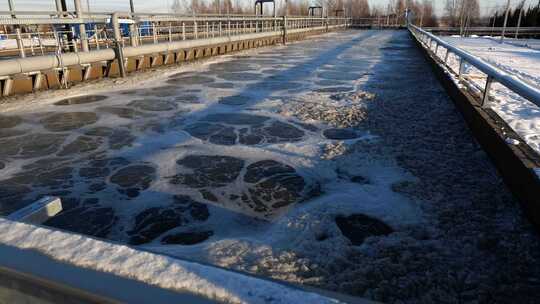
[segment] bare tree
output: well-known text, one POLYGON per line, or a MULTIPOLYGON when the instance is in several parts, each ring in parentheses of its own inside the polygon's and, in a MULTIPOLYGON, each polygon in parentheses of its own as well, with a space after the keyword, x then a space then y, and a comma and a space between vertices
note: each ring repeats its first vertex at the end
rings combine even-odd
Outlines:
POLYGON ((185 12, 185 7, 182 6, 180 2, 180 0, 174 0, 171 6, 171 11, 176 14, 180 14, 185 12))
POLYGON ((423 0, 421 6, 422 26, 430 27, 434 27, 438 26, 438 21, 434 11, 432 0, 423 0))
POLYGON ((348 7, 348 15, 354 17, 359 17, 361 18, 370 16, 370 8, 369 4, 367 0, 349 0, 348 7))
POLYGON ((458 22, 457 23, 458 9, 458 0, 446 0, 445 8, 444 11, 445 11, 444 20, 447 26, 453 27, 457 26, 458 22))
POLYGON ((446 0, 445 13, 443 21, 447 26, 456 27, 460 26, 461 32, 465 32, 466 28, 470 25, 477 24, 480 18, 480 10, 478 0, 446 0))

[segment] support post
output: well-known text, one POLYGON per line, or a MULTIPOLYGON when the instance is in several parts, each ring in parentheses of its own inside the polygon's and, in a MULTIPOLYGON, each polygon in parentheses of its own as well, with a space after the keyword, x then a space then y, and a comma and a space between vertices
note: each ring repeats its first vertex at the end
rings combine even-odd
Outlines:
POLYGON ((186 35, 185 26, 185 22, 182 22, 182 40, 186 40, 186 35))
POLYGON ((287 42, 287 16, 283 16, 283 35, 282 40, 283 44, 286 44, 287 42))
MULTIPOLYGON (((20 26, 16 25, 15 27, 17 47, 19 51, 19 54, 21 58, 25 58, 26 56, 24 48, 24 46, 21 34, 20 26)), ((16 20, 16 16, 14 12, 14 7, 13 0, 8 0, 8 6, 11 13, 11 17, 16 20)))
MULTIPOLYGON (((134 23, 133 23, 129 25, 130 37, 130 43, 132 47, 134 47, 138 46, 138 28, 136 24, 134 23)), ((130 0, 130 15, 132 20, 136 19, 135 18, 135 13, 133 0, 130 0)), ((86 0, 88 1, 90 0, 86 0)))
MULTIPOLYGON (((89 48, 88 39, 84 22, 80 24, 79 25, 79 33, 81 41, 81 47, 83 52, 88 52, 89 48)), ((81 1, 79 0, 74 0, 74 4, 76 12, 77 18, 82 19, 83 18, 82 11, 81 1)))
POLYGON ((125 66, 123 51, 122 42, 122 38, 120 30, 120 27, 118 19, 118 13, 113 13, 112 18, 112 23, 114 32, 115 52, 116 57, 118 64, 121 77, 126 77, 126 73, 125 66))
POLYGON ((2 95, 4 96, 8 96, 11 94, 13 86, 13 80, 12 78, 8 78, 4 80, 4 84, 2 88, 2 95))
POLYGON ((492 77, 488 75, 483 93, 482 104, 481 103, 482 108, 485 108, 489 106, 489 94, 493 80, 493 78, 492 77))
POLYGON ((158 39, 156 30, 156 26, 154 22, 152 22, 152 28, 153 40, 154 44, 157 44, 158 43, 158 39))
POLYGON ((328 16, 326 16, 324 20, 325 26, 325 31, 328 32, 329 30, 328 16))
POLYGON ((463 74, 465 73, 465 63, 466 63, 464 59, 462 58, 460 58, 459 66, 458 77, 458 81, 461 82, 463 78, 463 74))
POLYGON ((94 25, 94 37, 97 51, 98 50, 100 50, 99 33, 97 26, 98 25, 94 25))
POLYGON ((16 39, 17 45, 19 52, 19 54, 21 58, 25 58, 26 56, 22 37, 21 30, 19 26, 16 26, 15 30, 16 32, 16 39))
POLYGON ((55 3, 57 12, 61 12, 63 11, 62 0, 55 0, 55 3))

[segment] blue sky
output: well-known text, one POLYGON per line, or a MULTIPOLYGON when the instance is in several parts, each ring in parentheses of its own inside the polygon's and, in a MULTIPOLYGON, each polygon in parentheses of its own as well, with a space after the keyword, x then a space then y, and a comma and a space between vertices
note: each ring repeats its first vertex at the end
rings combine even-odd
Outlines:
MULTIPOLYGON (((91 9, 95 11, 110 11, 114 10, 127 11, 129 8, 129 0, 80 0, 83 2, 83 6, 86 7, 86 1, 90 1, 91 9)), ((17 10, 54 10, 54 0, 13 0, 17 10)), ((134 0, 136 9, 141 11, 166 12, 173 0, 134 0)), ((483 14, 487 13, 498 7, 504 7, 506 3, 506 0, 480 0, 481 9, 483 14)), ((435 7, 437 13, 441 13, 444 6, 445 0, 433 0, 435 7)), ((376 6, 381 6, 385 7, 389 0, 369 0, 370 4, 376 6)), ((0 0, 0 10, 7 10, 7 0, 0 0)), ((520 0, 511 0, 512 5, 518 4, 520 0)), ((537 3, 537 0, 527 0, 527 3, 537 3)), ((72 2, 72 0, 67 0, 69 6, 72 2)), ((253 2, 251 0, 240 0, 243 1, 253 2)), ((280 2, 284 0, 276 0, 280 2)))

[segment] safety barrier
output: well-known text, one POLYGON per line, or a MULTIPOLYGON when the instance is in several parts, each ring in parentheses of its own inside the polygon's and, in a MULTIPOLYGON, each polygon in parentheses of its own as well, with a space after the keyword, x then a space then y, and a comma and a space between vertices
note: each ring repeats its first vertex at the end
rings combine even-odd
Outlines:
POLYGON ((483 88, 479 88, 482 93, 482 107, 488 107, 491 87, 494 81, 498 82, 510 90, 540 107, 540 89, 533 86, 512 75, 505 72, 491 64, 473 55, 462 49, 452 45, 438 37, 414 25, 410 25, 409 29, 419 42, 435 56, 442 60, 446 67, 451 71, 453 71, 452 67, 448 64, 449 55, 452 54, 457 57, 459 63, 459 67, 456 73, 460 81, 464 80, 466 72, 466 65, 471 66, 485 75, 485 83, 483 88), (444 53, 444 57, 439 57, 439 47, 446 49, 444 53))
POLYGON ((62 12, 0 12, 0 25, 16 26, 16 47, 11 49, 13 58, 8 59, 0 53, 0 83, 3 96, 54 87, 66 87, 73 82, 103 77, 118 76, 124 77, 128 72, 162 64, 176 63, 181 61, 226 53, 232 51, 276 43, 286 43, 288 39, 294 39, 310 33, 319 33, 350 26, 350 19, 341 17, 288 16, 234 15, 221 16, 211 15, 187 16, 170 14, 122 13, 95 13, 89 14, 62 12), (20 30, 21 25, 33 25, 34 29, 45 28, 45 30, 26 33, 32 42, 38 41, 36 45, 32 44, 34 56, 27 54, 23 34, 20 30), (49 41, 48 45, 42 41, 49 41), (18 86, 14 88, 16 81, 18 86))

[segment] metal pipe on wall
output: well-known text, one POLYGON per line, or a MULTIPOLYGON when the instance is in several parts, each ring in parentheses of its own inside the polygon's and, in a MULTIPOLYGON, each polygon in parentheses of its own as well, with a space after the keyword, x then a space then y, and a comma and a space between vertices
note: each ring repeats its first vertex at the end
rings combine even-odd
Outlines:
MULTIPOLYGON (((18 74, 84 64, 89 64, 104 61, 110 61, 115 59, 117 55, 113 49, 103 49, 101 50, 93 50, 89 52, 69 53, 54 55, 37 56, 33 57, 3 60, 0 66, 0 76, 8 76, 18 74)), ((278 37, 283 34, 283 31, 274 31, 270 32, 255 33, 195 40, 185 40, 172 42, 144 45, 136 47, 131 47, 121 48, 121 53, 122 60, 128 57, 147 55, 158 53, 172 52, 184 49, 213 45, 224 44, 246 40, 252 40, 270 37, 278 37)), ((288 34, 292 34, 306 32, 313 30, 318 31, 323 31, 326 27, 313 27, 315 28, 285 30, 288 34)), ((119 27, 115 27, 115 37, 121 39, 119 27)), ((114 24, 119 25, 117 14, 116 19, 112 18, 114 24)), ((121 40, 117 45, 121 47, 121 40)), ((340 27, 336 25, 330 28, 340 27)))

